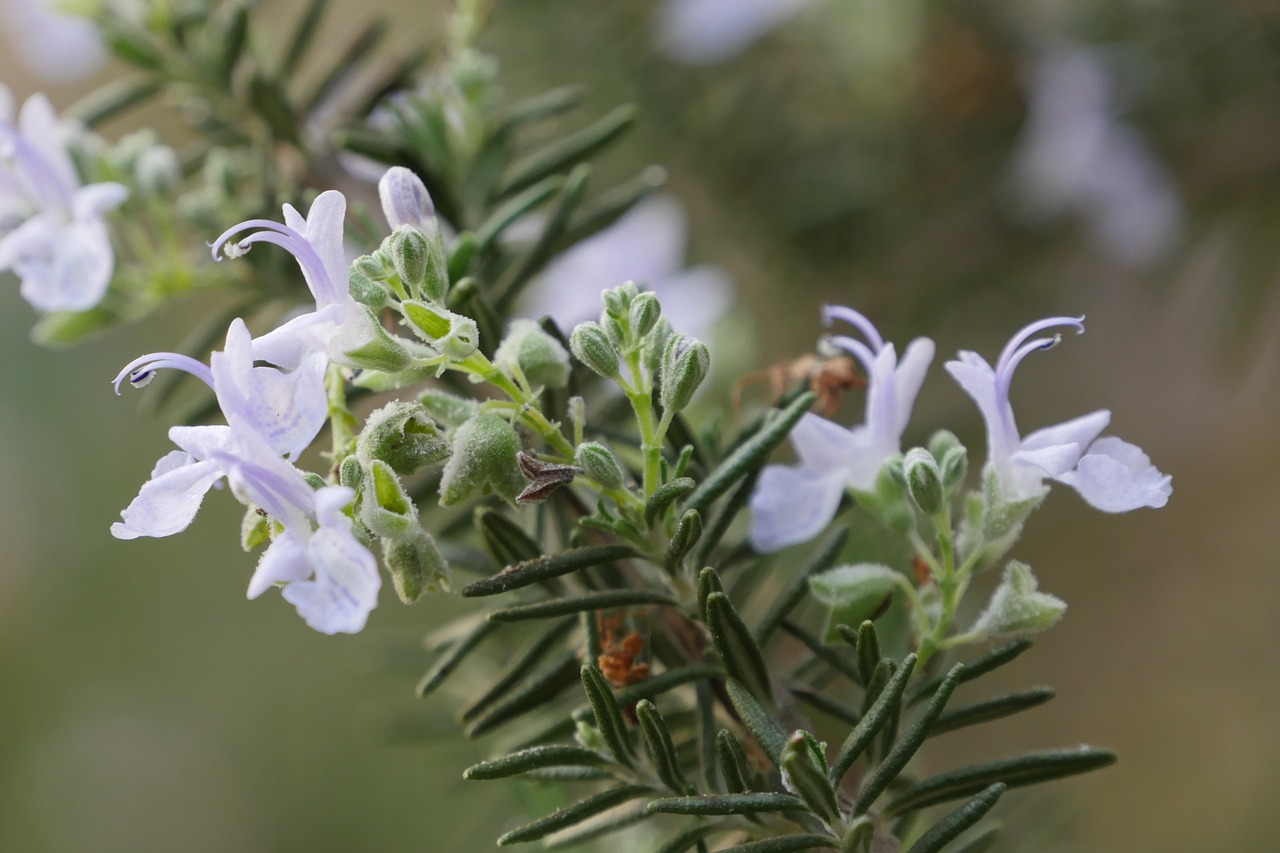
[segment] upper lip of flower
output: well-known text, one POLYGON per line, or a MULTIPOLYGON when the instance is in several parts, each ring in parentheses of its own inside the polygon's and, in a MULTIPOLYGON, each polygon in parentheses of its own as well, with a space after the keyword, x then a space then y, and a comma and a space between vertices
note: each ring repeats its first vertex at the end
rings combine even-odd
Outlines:
POLYGON ((283 248, 296 258, 303 270, 304 275, 319 305, 339 303, 342 295, 335 282, 331 280, 317 251, 303 235, 289 226, 267 219, 251 219, 237 224, 223 232, 209 247, 215 261, 221 261, 220 250, 235 235, 253 228, 262 229, 237 240, 233 245, 242 250, 247 250, 253 243, 266 242, 283 248))

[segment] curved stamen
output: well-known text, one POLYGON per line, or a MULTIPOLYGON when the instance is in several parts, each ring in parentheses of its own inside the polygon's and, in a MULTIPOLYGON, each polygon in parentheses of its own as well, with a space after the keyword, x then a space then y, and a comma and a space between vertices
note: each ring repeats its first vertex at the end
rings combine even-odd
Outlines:
POLYGON ((848 336, 831 335, 824 338, 828 343, 856 357, 862 364, 868 376, 871 375, 876 358, 876 354, 864 343, 848 336))
POLYGON ((214 388, 213 374, 208 366, 192 357, 177 353, 159 352, 142 356, 132 361, 123 368, 113 381, 113 386, 116 394, 120 395, 120 385, 127 376, 132 387, 142 387, 149 383, 157 369, 171 368, 182 370, 205 382, 210 388, 214 388))
MULTIPOLYGON (((285 249, 298 261, 313 295, 318 303, 329 304, 339 301, 340 296, 335 284, 330 279, 323 262, 314 248, 299 232, 280 223, 263 219, 253 219, 239 223, 221 234, 210 246, 215 261, 221 260, 218 253, 234 235, 253 228, 263 229, 247 236, 233 244, 238 250, 247 251, 252 244, 263 242, 273 244, 285 249)), ((226 257, 237 257, 233 253, 224 251, 226 257)))
MULTIPOLYGON (((1015 353, 1028 338, 1046 329, 1063 326, 1069 326, 1075 328, 1079 334, 1084 332, 1084 316, 1078 318, 1070 317, 1053 317, 1040 320, 1027 325, 1014 334, 1002 351, 995 367, 995 375, 1011 374, 1013 366, 1009 363, 1015 353)), ((1006 380, 1005 386, 1009 385, 1006 380)))
POLYGON ((1060 342, 1062 335, 1056 334, 1050 338, 1029 339, 1032 335, 1047 329, 1065 326, 1075 328, 1079 334, 1084 332, 1084 316, 1078 317, 1053 317, 1040 320, 1023 327, 1011 338, 1002 351, 994 370, 995 399, 997 408, 1005 422, 1004 427, 1013 441, 1017 442, 1017 433, 1009 403, 1009 394, 1012 376, 1019 363, 1033 351, 1052 348, 1060 342))
POLYGON ((874 351, 878 352, 884 348, 884 341, 872 323, 862 314, 855 310, 844 306, 830 305, 824 305, 821 310, 823 324, 829 326, 836 320, 840 320, 854 326, 864 335, 874 351))

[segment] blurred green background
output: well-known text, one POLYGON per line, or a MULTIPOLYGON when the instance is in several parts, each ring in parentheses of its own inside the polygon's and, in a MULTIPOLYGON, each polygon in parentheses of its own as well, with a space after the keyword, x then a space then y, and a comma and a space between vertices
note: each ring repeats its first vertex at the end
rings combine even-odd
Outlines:
MULTIPOLYGON (((741 375, 809 352, 824 300, 857 306, 899 345, 922 333, 936 339, 940 355, 917 406, 909 441, 946 425, 982 453, 981 420, 939 365, 961 346, 993 357, 1013 329, 1044 314, 1087 314, 1089 333, 1023 365, 1012 393, 1023 430, 1109 406, 1115 433, 1143 447, 1175 483, 1169 507, 1118 517, 1091 512, 1070 490, 1058 489, 1033 519, 1015 554, 1035 567, 1043 588, 1070 602, 1067 618, 998 679, 1006 687, 1053 684, 1057 700, 1001 726, 940 739, 926 754, 939 770, 983 755, 1087 741, 1116 749, 1120 763, 1098 774, 1012 795, 997 809, 1025 842, 1002 850, 1274 850, 1280 827, 1272 793, 1280 787, 1280 737, 1277 733, 1280 570, 1277 323, 1280 276, 1280 7, 1262 0, 1079 3, 814 0, 737 54, 703 66, 674 60, 654 48, 656 1, 512 0, 498 4, 483 46, 501 58, 503 84, 515 97, 563 83, 587 83, 590 112, 633 100, 641 106, 640 129, 604 162, 615 178, 659 162, 691 215, 691 261, 722 264, 738 281, 738 304, 718 329, 720 395, 741 375)), ((461 782, 460 771, 488 748, 457 738, 448 695, 417 703, 411 686, 427 663, 420 636, 463 604, 447 597, 405 609, 388 593, 359 637, 314 635, 277 596, 243 600, 253 560, 238 549, 239 508, 214 494, 189 532, 169 540, 117 542, 106 531, 163 451, 168 422, 112 395, 107 380, 134 354, 173 345, 207 305, 188 303, 65 352, 40 351, 26 338, 34 317, 12 285, 0 292, 0 469, 7 474, 0 519, 0 851, 373 851, 482 849, 526 815, 516 790, 461 782)), ((335 40, 379 10, 403 13, 394 37, 403 45, 441 43, 444 3, 341 2, 322 35, 335 40)), ((93 84, 47 85, 6 55, 2 76, 19 96, 43 88, 63 107, 93 84)), ((284 21, 298 5, 272 1, 261 12, 284 21)), ((851 398, 839 417, 856 420, 862 401, 851 398)))

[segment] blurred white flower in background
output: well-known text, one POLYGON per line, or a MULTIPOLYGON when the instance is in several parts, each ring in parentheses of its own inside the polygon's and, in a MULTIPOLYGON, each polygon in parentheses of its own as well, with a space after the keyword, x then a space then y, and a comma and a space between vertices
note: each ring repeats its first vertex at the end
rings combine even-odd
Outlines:
POLYGON ((1138 133, 1116 115, 1113 80, 1105 63, 1096 52, 1078 45, 1056 45, 1036 57, 1027 70, 1028 114, 1014 152, 1012 169, 1022 211, 1028 218, 1039 219, 1068 214, 1084 218, 1094 240, 1113 256, 1126 263, 1141 264, 1154 260, 1171 245, 1181 222, 1181 204, 1168 172, 1138 133))
POLYGON ((66 5, 58 0, 0 0, 0 24, 10 51, 30 73, 49 83, 64 83, 82 79, 98 70, 106 59, 106 50, 94 25, 87 20, 66 10, 66 5))
POLYGON ((733 57, 772 30, 784 24, 813 0, 663 0, 655 19, 655 37, 659 50, 670 59, 693 65, 710 65, 733 57))
POLYGON ((523 312, 532 316, 551 315, 564 331, 585 320, 597 318, 602 310, 600 291, 630 281, 656 294, 666 315, 678 331, 702 338, 712 324, 726 313, 733 301, 732 279, 725 270, 711 265, 684 268, 687 239, 687 217, 679 202, 668 196, 659 196, 642 202, 608 228, 579 243, 551 262, 538 281, 531 285, 522 301, 523 312))

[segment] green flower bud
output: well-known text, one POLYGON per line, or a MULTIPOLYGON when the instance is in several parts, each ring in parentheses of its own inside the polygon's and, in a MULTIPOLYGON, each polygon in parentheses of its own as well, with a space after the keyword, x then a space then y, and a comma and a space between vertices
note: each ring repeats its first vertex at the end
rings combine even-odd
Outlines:
POLYGON ((404 604, 412 604, 428 592, 448 591, 449 587, 449 568, 447 562, 439 552, 433 538, 419 527, 413 535, 403 539, 383 539, 383 561, 391 578, 397 595, 404 604))
POLYGON ((635 340, 639 340, 646 336, 656 325, 661 316, 661 308, 658 298, 652 293, 646 292, 638 294, 632 301, 629 310, 629 325, 631 334, 635 340))
POLYGON ((967 474, 967 450, 959 445, 948 449, 939 461, 939 465, 943 486, 949 496, 954 493, 963 483, 967 474))
POLYGON ((433 388, 425 391, 418 398, 428 414, 436 421, 449 427, 458 427, 479 413, 479 402, 475 400, 433 388))
POLYGON ((659 376, 660 400, 664 410, 677 413, 687 407, 697 389, 705 378, 710 365, 710 356, 707 347, 696 339, 686 335, 672 335, 664 346, 659 376))
POLYGON ((475 495, 496 492, 511 501, 522 491, 526 484, 517 459, 521 446, 520 438, 510 423, 496 415, 482 413, 463 424, 454 432, 452 454, 444 469, 440 486, 441 506, 451 506, 475 495))
POLYGON ((349 274, 349 292, 356 301, 374 310, 378 310, 389 304, 389 295, 385 287, 353 266, 349 274))
POLYGON ((512 320, 507 334, 494 354, 494 364, 508 371, 517 365, 532 385, 554 388, 564 387, 568 382, 570 370, 569 355, 561 344, 537 323, 527 319, 512 320))
POLYGON ((425 466, 442 461, 449 455, 449 445, 427 413, 425 407, 419 403, 398 400, 388 404, 370 414, 357 440, 357 454, 361 463, 367 467, 376 459, 387 463, 397 474, 410 474, 425 466))
POLYGON ((585 442, 576 449, 574 462, 586 475, 606 489, 620 488, 623 484, 625 475, 615 456, 605 445, 595 442, 585 442))
POLYGON ((366 468, 361 506, 361 519, 370 532, 381 537, 396 539, 407 537, 418 524, 418 513, 399 478, 389 465, 381 460, 373 459, 366 468))
POLYGON ((607 378, 617 378, 619 374, 619 362, 617 353, 600 325, 594 322, 588 321, 579 324, 575 327, 570 339, 570 347, 573 354, 577 359, 600 376, 607 378))
POLYGON ((631 302, 639 292, 637 286, 632 282, 626 282, 621 286, 603 291, 601 297, 605 312, 618 320, 622 320, 628 317, 631 302))
POLYGON ((359 458, 353 454, 344 458, 339 465, 339 484, 357 491, 356 501, 359 501, 359 491, 363 486, 363 470, 359 458))
POLYGON ((971 630, 987 637, 1023 634, 1042 631, 1050 627, 1060 620, 1067 606, 1065 602, 1055 596, 1038 591, 1038 583, 1029 566, 1014 559, 1007 566, 1002 581, 995 591, 986 610, 981 614, 971 630))
POLYGON ((932 454, 923 448, 913 448, 904 457, 904 471, 909 495, 922 512, 933 517, 944 509, 945 503, 941 474, 939 467, 932 454))
POLYGON ((659 319, 645 340, 642 352, 642 361, 650 376, 656 376, 660 371, 662 355, 667 341, 671 338, 674 333, 669 321, 664 317, 659 319))
POLYGON ((619 320, 607 314, 602 314, 600 320, 600 324, 611 344, 618 350, 624 350, 627 346, 627 335, 626 330, 619 320))
POLYGON ((388 254, 399 278, 412 293, 420 293, 427 274, 429 246, 426 237, 416 228, 410 225, 401 225, 390 236, 386 245, 388 254))
POLYGON ((355 367, 394 373, 404 369, 410 364, 412 357, 403 344, 387 332, 367 308, 362 308, 366 315, 362 330, 367 337, 362 345, 345 353, 345 363, 355 367))
POLYGON ((479 342, 478 326, 474 320, 447 310, 441 307, 420 301, 406 300, 400 303, 406 320, 413 331, 447 357, 453 360, 463 360, 475 352, 479 342))
POLYGON ((384 281, 388 276, 388 271, 380 259, 372 255, 365 254, 359 257, 351 264, 353 270, 374 281, 384 281))
POLYGON ((929 451, 940 464, 944 456, 953 448, 962 446, 958 438, 951 432, 947 430, 937 430, 930 438, 927 445, 929 451))

